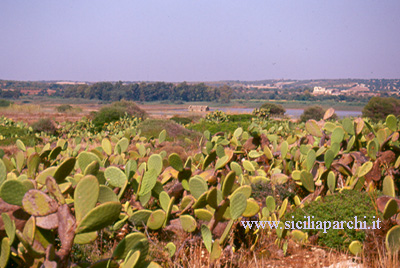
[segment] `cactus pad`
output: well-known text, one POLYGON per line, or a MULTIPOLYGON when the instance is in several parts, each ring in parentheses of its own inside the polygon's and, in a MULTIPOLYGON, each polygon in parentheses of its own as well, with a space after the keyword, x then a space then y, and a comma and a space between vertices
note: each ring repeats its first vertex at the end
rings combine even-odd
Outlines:
POLYGON ((56 201, 44 193, 38 190, 32 189, 25 194, 22 200, 22 205, 24 210, 28 213, 33 216, 45 216, 53 213, 57 211, 58 207, 58 205, 56 201))
POLYGON ((189 232, 194 232, 196 230, 197 226, 195 219, 191 216, 189 215, 182 215, 179 217, 181 225, 184 231, 189 232))
POLYGON ((22 201, 25 194, 28 190, 26 186, 20 181, 16 180, 7 180, 1 185, 0 192, 0 196, 3 200, 9 204, 20 206, 22 206, 22 201))

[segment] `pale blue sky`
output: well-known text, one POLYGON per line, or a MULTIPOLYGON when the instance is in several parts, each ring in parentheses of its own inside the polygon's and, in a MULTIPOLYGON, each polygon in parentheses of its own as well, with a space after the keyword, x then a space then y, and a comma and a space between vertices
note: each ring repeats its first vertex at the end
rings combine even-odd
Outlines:
POLYGON ((270 79, 371 78, 400 78, 400 0, 240 0, 67 0, 0 0, 0 79, 31 80, 80 80, 87 81, 124 80, 178 81, 253 80, 270 79))

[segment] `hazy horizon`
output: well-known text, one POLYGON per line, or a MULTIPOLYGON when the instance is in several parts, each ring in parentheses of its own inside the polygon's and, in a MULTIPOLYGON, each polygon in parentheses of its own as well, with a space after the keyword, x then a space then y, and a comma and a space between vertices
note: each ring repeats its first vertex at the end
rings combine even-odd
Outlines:
POLYGON ((313 80, 326 79, 400 79, 400 0, 378 1, 374 0, 330 1, 305 0, 301 1, 290 0, 274 1, 256 0, 247 2, 235 0, 209 1, 160 0, 138 1, 123 0, 116 2, 101 0, 59 2, 44 0, 36 2, 23 0, 0 2, 0 79, 9 80, 41 81, 45 80, 82 81, 161 81, 172 82, 221 81, 232 80, 251 81, 273 79, 313 80))

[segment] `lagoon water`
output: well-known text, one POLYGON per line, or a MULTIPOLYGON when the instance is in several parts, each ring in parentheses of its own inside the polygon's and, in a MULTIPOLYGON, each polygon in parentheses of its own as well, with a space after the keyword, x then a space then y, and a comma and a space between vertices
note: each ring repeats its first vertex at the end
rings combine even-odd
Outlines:
MULTIPOLYGON (((246 113, 250 114, 255 109, 251 108, 215 108, 211 107, 210 110, 212 111, 219 110, 230 113, 246 113)), ((341 111, 337 110, 336 113, 340 118, 349 117, 357 117, 361 116, 361 111, 349 111, 343 110, 341 111)), ((303 113, 303 109, 286 109, 286 111, 285 115, 286 115, 292 118, 299 118, 302 113, 303 113)))

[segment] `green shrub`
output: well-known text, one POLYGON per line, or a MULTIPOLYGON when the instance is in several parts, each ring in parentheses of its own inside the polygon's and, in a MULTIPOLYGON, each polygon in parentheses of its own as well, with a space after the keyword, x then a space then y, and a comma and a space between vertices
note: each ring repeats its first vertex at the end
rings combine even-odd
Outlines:
POLYGON ((13 103, 9 101, 4 99, 0 99, 0 107, 8 107, 13 103))
POLYGON ((181 117, 175 116, 169 119, 179 124, 186 125, 191 123, 192 121, 192 119, 185 117, 181 117))
POLYGON ((57 133, 57 129, 54 123, 51 119, 47 118, 42 118, 32 124, 31 126, 34 132, 44 132, 49 134, 54 135, 57 133))
POLYGON ((354 222, 356 215, 358 220, 365 221, 367 222, 367 226, 371 226, 372 222, 376 220, 375 210, 369 193, 351 190, 345 190, 340 193, 324 197, 322 201, 314 201, 304 206, 304 208, 297 208, 294 212, 286 214, 284 220, 287 221, 294 221, 295 225, 299 221, 309 221, 306 217, 310 216, 315 225, 317 221, 328 221, 332 223, 335 221, 346 221, 346 224, 343 225, 344 229, 336 229, 330 228, 324 234, 323 230, 309 229, 302 229, 303 232, 308 232, 309 235, 314 235, 318 233, 318 243, 319 245, 346 251, 350 243, 355 240, 364 241, 365 237, 365 231, 360 229, 347 229, 347 222, 350 221, 354 222))
POLYGON ((214 133, 220 132, 233 133, 238 127, 242 127, 244 131, 245 130, 248 130, 247 129, 251 123, 251 121, 230 122, 224 122, 218 123, 202 121, 202 122, 192 125, 188 128, 202 133, 206 130, 209 130, 212 135, 216 134, 214 133))
POLYGON ((251 114, 232 114, 234 115, 230 115, 230 121, 233 122, 240 122, 245 121, 243 122, 247 121, 251 122, 252 120, 255 116, 251 114))
POLYGON ((205 118, 205 121, 210 122, 219 123, 221 122, 225 122, 229 121, 230 118, 229 117, 226 113, 222 111, 217 110, 207 114, 205 118))
POLYGON ((286 112, 285 108, 281 105, 272 103, 263 103, 265 104, 261 105, 260 109, 269 109, 269 113, 272 115, 284 115, 286 112))
POLYGON ((364 117, 368 117, 375 122, 379 121, 380 120, 385 120, 388 115, 391 114, 398 116, 400 115, 400 100, 390 97, 372 97, 365 107, 363 108, 362 112, 362 116, 364 117))
POLYGON ((74 108, 70 105, 68 104, 64 104, 56 107, 57 112, 61 112, 59 113, 63 112, 70 111, 74 108))
POLYGON ((128 101, 118 101, 120 102, 115 102, 102 108, 99 112, 91 114, 94 118, 93 123, 98 130, 99 130, 103 127, 105 123, 109 123, 118 120, 126 115, 140 118, 144 119, 147 115, 146 112, 138 107, 134 102, 128 101))
MULTIPOLYGON (((325 109, 318 105, 314 105, 316 106, 311 106, 304 109, 303 113, 300 117, 300 121, 303 122, 305 122, 311 119, 318 121, 322 119, 323 119, 324 115, 326 111, 325 109)), ((338 120, 338 117, 336 113, 335 113, 331 116, 330 120, 338 120)))

